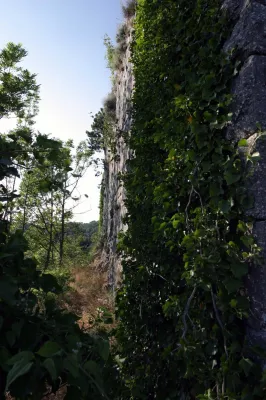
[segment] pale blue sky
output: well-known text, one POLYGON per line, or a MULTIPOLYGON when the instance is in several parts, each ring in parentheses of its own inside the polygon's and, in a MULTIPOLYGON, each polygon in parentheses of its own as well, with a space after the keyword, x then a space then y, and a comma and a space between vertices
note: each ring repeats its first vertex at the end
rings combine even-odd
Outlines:
MULTIPOLYGON (((86 138, 85 132, 90 126, 91 121, 89 113, 96 113, 101 106, 103 99, 110 90, 110 71, 106 68, 105 51, 103 40, 105 32, 114 40, 117 27, 122 21, 121 8, 121 0, 0 0, 1 17, 0 38, 0 48, 4 47, 7 42, 11 41, 16 43, 21 42, 29 53, 23 65, 31 71, 38 74, 37 80, 41 87, 41 94, 40 111, 36 121, 36 129, 44 133, 50 133, 54 136, 64 140, 72 137, 76 143, 86 138)), ((80 206, 78 212, 82 212, 92 208, 90 212, 84 214, 76 215, 75 219, 85 222, 98 218, 98 207, 99 195, 97 187, 101 178, 96 178, 91 170, 81 184, 80 191, 86 193, 90 196, 89 201, 80 206)), ((11 127, 12 122, 0 121, 0 133, 11 127)))

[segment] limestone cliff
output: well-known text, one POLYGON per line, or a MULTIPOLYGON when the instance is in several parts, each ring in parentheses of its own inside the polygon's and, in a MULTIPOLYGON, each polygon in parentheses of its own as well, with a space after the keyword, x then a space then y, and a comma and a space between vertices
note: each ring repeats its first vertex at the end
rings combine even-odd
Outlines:
MULTIPOLYGON (((237 141, 242 138, 247 138, 250 145, 250 151, 260 153, 260 158, 251 182, 248 182, 249 189, 254 199, 254 205, 248 214, 254 218, 253 232, 266 258, 266 144, 263 134, 258 133, 258 122, 262 128, 266 129, 266 0, 224 0, 222 5, 229 13, 234 28, 231 36, 226 43, 224 48, 226 52, 233 51, 233 59, 239 61, 239 70, 233 82, 232 90, 233 96, 233 119, 227 131, 228 140, 237 141)), ((126 211, 125 206, 125 190, 119 179, 119 174, 126 171, 126 161, 130 156, 130 152, 120 132, 130 131, 130 101, 133 85, 133 79, 129 45, 132 34, 132 20, 128 20, 129 34, 127 40, 128 45, 121 69, 117 73, 115 86, 116 100, 116 114, 117 122, 115 134, 115 146, 118 157, 114 157, 110 151, 106 151, 105 158, 104 187, 103 230, 105 241, 104 251, 102 256, 104 263, 108 263, 109 273, 109 284, 112 289, 116 287, 121 267, 116 251, 118 233, 126 228, 122 221, 126 211)), ((252 317, 249 321, 247 331, 249 342, 259 344, 266 348, 266 269, 264 264, 262 267, 250 266, 250 271, 247 280, 247 288, 252 301, 252 317)))
POLYGON ((125 190, 119 176, 126 171, 126 162, 130 155, 130 151, 125 142, 124 135, 129 132, 131 123, 131 97, 133 86, 133 82, 132 65, 130 61, 130 45, 132 37, 132 18, 128 18, 125 22, 128 34, 126 40, 127 46, 119 69, 116 73, 114 88, 114 92, 116 96, 116 124, 114 128, 114 135, 115 151, 110 149, 106 149, 105 154, 103 185, 103 220, 102 231, 104 239, 104 248, 102 254, 102 262, 108 266, 109 286, 112 290, 117 286, 121 270, 120 261, 116 251, 118 236, 119 232, 123 231, 125 228, 122 221, 126 211, 124 202, 125 198, 125 190))
MULTIPOLYGON (((258 123, 264 130, 266 126, 266 0, 225 0, 224 7, 229 10, 231 18, 234 24, 232 35, 225 45, 225 50, 234 52, 234 56, 240 63, 240 70, 233 83, 232 91, 234 96, 233 101, 233 120, 228 129, 228 136, 230 140, 248 139, 251 152, 260 152, 260 159, 248 184, 250 192, 254 200, 253 208, 247 213, 254 218, 253 232, 258 243, 262 247, 264 257, 266 257, 266 146, 265 137, 258 129, 258 123)), ((251 299, 252 315, 248 323, 247 332, 250 343, 266 347, 266 265, 258 266, 250 266, 247 284, 248 293, 251 299)))

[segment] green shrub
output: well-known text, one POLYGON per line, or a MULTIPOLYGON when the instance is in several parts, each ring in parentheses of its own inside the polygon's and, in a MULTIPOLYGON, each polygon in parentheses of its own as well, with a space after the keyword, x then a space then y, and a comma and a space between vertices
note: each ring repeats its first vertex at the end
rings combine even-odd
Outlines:
POLYGON ((120 25, 117 32, 116 39, 117 43, 117 47, 116 51, 117 51, 123 54, 126 50, 127 48, 127 44, 128 28, 126 24, 125 23, 121 25, 120 25))
POLYGON ((114 93, 112 92, 110 92, 104 100, 103 105, 104 103, 104 109, 107 114, 111 116, 114 116, 116 111, 116 97, 114 93))

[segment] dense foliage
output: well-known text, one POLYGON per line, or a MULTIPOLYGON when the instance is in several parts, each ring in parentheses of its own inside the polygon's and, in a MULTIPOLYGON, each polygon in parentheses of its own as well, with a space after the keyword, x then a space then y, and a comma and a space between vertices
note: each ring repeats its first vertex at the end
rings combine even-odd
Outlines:
POLYGON ((120 321, 117 335, 121 348, 121 357, 125 359, 122 370, 133 399, 231 399, 252 400, 265 398, 266 375, 261 373, 259 365, 252 361, 252 349, 248 349, 245 340, 244 323, 249 314, 249 301, 243 282, 251 264, 258 262, 259 252, 251 234, 252 222, 245 215, 245 210, 252 204, 244 188, 244 178, 252 170, 257 154, 250 154, 241 159, 239 147, 245 147, 248 142, 233 143, 226 140, 226 127, 230 122, 231 82, 233 75, 237 73, 237 65, 233 65, 229 55, 223 54, 223 45, 230 31, 230 25, 222 11, 218 0, 139 0, 135 25, 135 37, 132 45, 135 83, 133 99, 133 126, 129 143, 135 156, 129 163, 125 179, 128 212, 125 222, 129 227, 121 243, 123 261, 124 283, 118 294, 118 314, 120 321))
MULTIPOLYGON (((37 259, 38 263, 41 268, 47 269, 51 266, 56 267, 68 266, 69 258, 66 253, 70 246, 72 247, 72 257, 77 255, 76 251, 73 252, 75 244, 79 249, 79 245, 72 234, 71 242, 66 234, 66 224, 70 221, 77 206, 89 196, 79 193, 78 186, 79 181, 86 172, 90 164, 90 159, 91 151, 87 149, 87 145, 81 142, 76 150, 76 154, 72 154, 73 143, 71 140, 64 143, 62 141, 51 139, 45 135, 38 134, 36 140, 37 147, 42 143, 52 143, 56 146, 48 160, 46 156, 47 154, 43 149, 41 163, 33 158, 29 161, 21 172, 20 195, 16 202, 12 204, 12 210, 10 210, 10 230, 20 229, 22 230, 29 244, 31 255, 37 259)), ((38 148, 35 148, 36 153, 38 148)))
MULTIPOLYGON (((10 43, 0 53, 0 90, 1 116, 13 116, 18 118, 18 125, 16 129, 0 136, 0 305, 0 399, 6 399, 6 393, 17 399, 41 399, 48 391, 56 392, 60 386, 67 386, 66 399, 80 399, 84 398, 101 399, 108 398, 104 391, 103 374, 110 375, 110 369, 105 369, 109 355, 109 345, 106 335, 90 335, 80 329, 77 323, 78 317, 59 308, 57 304, 57 295, 63 291, 56 278, 38 265, 35 259, 28 256, 29 246, 24 234, 32 224, 41 222, 36 220, 34 210, 43 206, 41 199, 63 187, 65 195, 68 188, 64 186, 66 176, 71 170, 69 159, 69 150, 57 141, 33 132, 33 117, 37 111, 39 92, 34 75, 18 66, 27 53, 21 46, 10 43), (16 188, 14 177, 20 178, 19 171, 26 171, 21 186, 22 193, 27 200, 27 204, 18 204, 18 208, 24 206, 24 211, 19 230, 13 229, 14 199, 22 199, 16 188), (26 205, 33 211, 31 215, 26 205)), ((43 224, 51 222, 43 209, 43 224)), ((48 211, 52 209, 51 197, 47 204, 48 211)), ((49 258, 49 267, 53 266, 53 259, 49 258)), ((49 246, 55 244, 53 240, 48 243, 48 256, 49 246)))

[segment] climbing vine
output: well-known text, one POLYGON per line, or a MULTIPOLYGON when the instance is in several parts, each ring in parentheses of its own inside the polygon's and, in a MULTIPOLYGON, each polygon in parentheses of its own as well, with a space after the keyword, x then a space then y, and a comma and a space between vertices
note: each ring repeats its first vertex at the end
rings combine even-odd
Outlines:
POLYGON ((233 143, 226 139, 226 128, 231 120, 230 106, 232 99, 230 92, 232 78, 238 71, 229 55, 222 53, 223 45, 230 32, 230 25, 217 0, 166 0, 138 0, 134 42, 132 46, 135 82, 133 101, 133 123, 130 144, 135 156, 129 163, 128 174, 124 177, 127 193, 127 216, 125 220, 128 230, 120 243, 123 259, 124 284, 118 293, 118 316, 120 320, 117 336, 124 360, 122 370, 133 399, 143 399, 265 399, 266 376, 252 359, 254 355, 245 340, 245 322, 249 315, 249 300, 244 285, 244 279, 250 266, 259 261, 259 250, 251 234, 252 222, 244 213, 252 204, 244 188, 244 179, 254 164, 255 158, 246 151, 246 158, 241 157, 240 148, 247 146, 247 142, 233 143))

